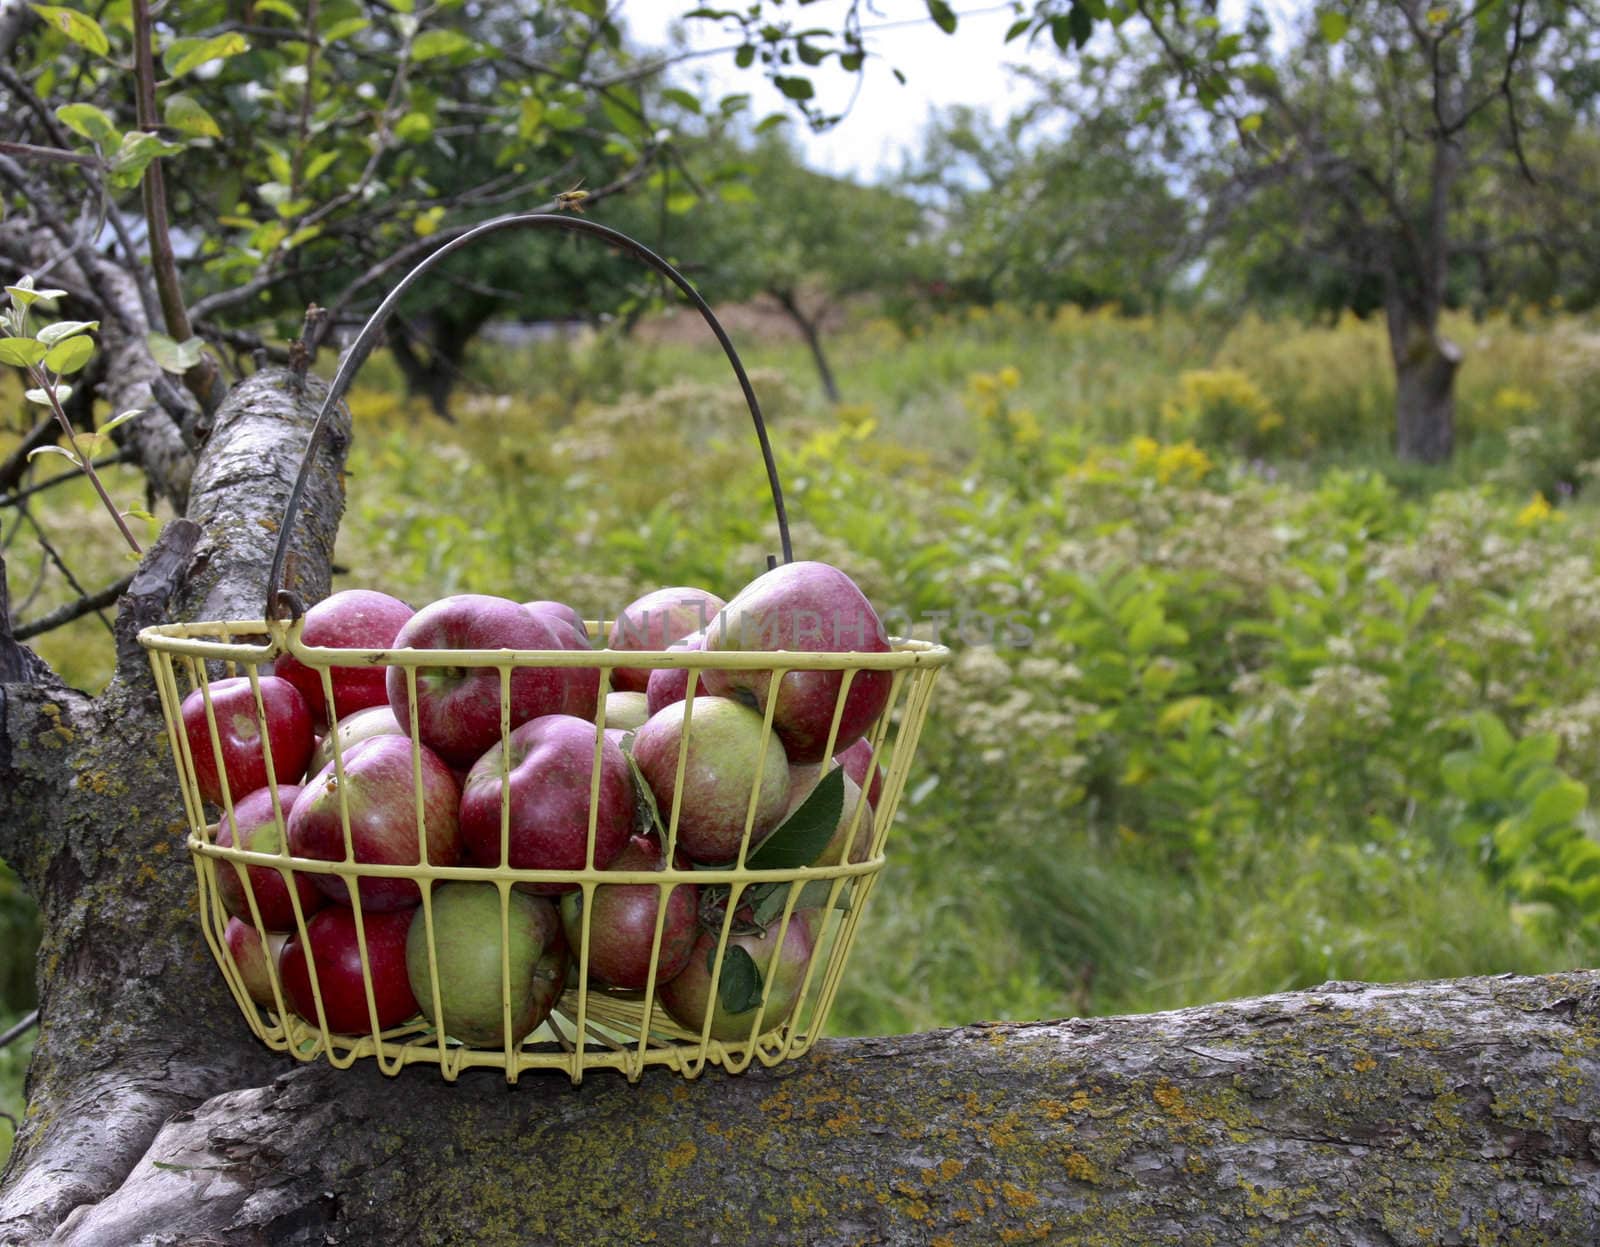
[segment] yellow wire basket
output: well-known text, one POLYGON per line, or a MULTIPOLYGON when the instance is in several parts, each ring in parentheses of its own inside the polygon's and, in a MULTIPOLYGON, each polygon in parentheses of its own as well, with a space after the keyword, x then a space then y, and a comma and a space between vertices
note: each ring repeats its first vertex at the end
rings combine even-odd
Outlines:
MULTIPOLYGON (((782 494, 758 403, 736 352, 704 301, 675 269, 632 239, 583 218, 530 214, 493 220, 442 247, 397 284, 346 354, 315 425, 279 533, 264 619, 165 625, 144 630, 182 791, 204 935, 248 1026, 270 1048, 344 1068, 368 1056, 390 1075, 415 1062, 435 1063, 448 1081, 472 1067, 497 1067, 513 1083, 527 1069, 563 1070, 577 1083, 589 1069, 614 1068, 633 1080, 655 1065, 695 1078, 709 1062, 736 1073, 756 1061, 769 1066, 805 1053, 822 1033, 885 851, 945 647, 895 638, 886 652, 505 649, 331 648, 304 644, 304 607, 282 584, 285 554, 317 441, 402 293, 442 258, 487 233, 510 228, 556 229, 590 235, 641 259, 676 284, 712 327, 743 387, 769 474, 785 562, 792 560, 782 494), (321 781, 333 796, 344 852, 315 857, 292 853, 289 815, 305 769, 302 758, 274 758, 268 678, 285 655, 299 661, 321 685, 332 718, 335 675, 343 669, 386 667, 409 691, 410 722, 400 726, 418 846, 414 863, 358 860, 351 806, 351 762, 358 750, 329 722, 321 781), (696 864, 679 852, 684 784, 697 712, 709 704, 700 677, 718 671, 753 673, 775 687, 792 673, 829 673, 838 683, 821 766, 808 778, 815 801, 792 787, 789 822, 758 821, 779 698, 757 699, 762 731, 737 851, 719 865, 696 864), (512 675, 524 669, 598 672, 583 867, 534 870, 511 861, 512 675), (417 718, 417 680, 432 668, 493 669, 500 687, 499 860, 440 860, 429 848, 428 783, 417 718), (602 754, 620 734, 607 724, 607 697, 618 670, 684 669, 687 679, 670 800, 655 801, 636 762, 630 762, 641 819, 659 836, 658 861, 619 868, 599 862, 602 754), (613 987, 591 971, 597 943, 610 937, 593 921, 601 889, 616 887, 653 900, 654 923, 642 985, 613 987), (232 791, 224 749, 227 728, 258 741, 265 784, 249 794, 232 791), (884 706, 858 743, 839 736, 851 690, 863 679, 888 684, 884 706), (836 825, 825 852, 800 851, 785 829, 808 818, 836 825), (476 941, 464 955, 451 926, 457 911, 475 910, 476 941), (468 977, 487 985, 489 1005, 454 1005, 468 977), (266 837, 231 834, 245 799, 266 837), (681 921, 684 897, 694 910, 694 943, 684 963, 681 921), (314 941, 312 927, 338 928, 340 944, 314 941), (396 958, 405 959, 413 992, 400 993, 396 958), (396 887, 415 889, 407 904, 388 907, 396 887), (855 757, 847 768, 835 756, 853 744, 855 757), (663 978, 667 959, 689 967, 663 978)), ((586 624, 591 639, 607 637, 609 620, 586 624)))

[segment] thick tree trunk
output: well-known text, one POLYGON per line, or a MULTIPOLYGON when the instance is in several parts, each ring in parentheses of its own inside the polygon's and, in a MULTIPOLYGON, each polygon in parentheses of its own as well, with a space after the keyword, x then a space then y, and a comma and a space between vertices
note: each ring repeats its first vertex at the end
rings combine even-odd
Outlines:
POLYGON ((1396 378, 1397 456, 1404 461, 1431 464, 1447 463, 1454 451, 1455 410, 1454 383, 1462 358, 1460 347, 1440 334, 1437 315, 1418 311, 1401 298, 1391 295, 1386 306, 1387 325, 1396 378))
POLYGON ((408 397, 426 399, 434 413, 447 422, 455 423, 449 407, 449 400, 460 372, 461 355, 465 355, 465 342, 460 343, 460 353, 454 359, 436 342, 431 345, 425 355, 418 350, 418 342, 403 324, 393 323, 389 328, 387 337, 391 352, 404 377, 408 397))
MULTIPOLYGON (((42 1024, 28 1083, 30 1107, 5 1177, 0 1243, 38 1238, 81 1204, 96 1202, 123 1182, 131 1154, 143 1151, 168 1117, 230 1087, 271 1076, 271 1059, 239 1039, 230 1001, 196 936, 194 886, 182 844, 185 828, 148 661, 133 637, 137 627, 165 618, 169 598, 179 618, 260 618, 277 524, 315 410, 308 396, 295 393, 285 374, 270 374, 243 383, 223 408, 189 493, 189 521, 175 523, 146 558, 118 617, 118 670, 106 692, 94 700, 64 686, 37 663, 11 657, 7 665, 25 678, 0 688, 0 852, 40 904, 43 929, 39 977, 42 1024)), ((343 492, 339 474, 347 428, 318 464, 294 548, 299 591, 310 601, 324 593, 343 492)))
MULTIPOLYGON (((280 373, 245 382, 223 407, 195 472, 187 525, 175 524, 144 563, 119 618, 119 673, 96 700, 66 688, 0 633, 0 848, 41 902, 45 931, 40 967, 42 1027, 29 1082, 29 1109, 0 1189, 0 1243, 137 1244, 742 1244, 1245 1243, 1401 1244, 1491 1242, 1591 1245, 1600 1235, 1600 972, 1373 989, 1350 984, 1151 1017, 994 1026, 891 1039, 823 1042, 809 1058, 734 1078, 594 1075, 576 1089, 559 1077, 525 1077, 516 1088, 487 1073, 448 1084, 424 1066, 387 1079, 368 1065, 340 1071, 271 1054, 250 1036, 201 940, 166 739, 133 629, 168 610, 178 618, 250 618, 262 613, 266 560, 313 405, 280 373)), ((341 498, 337 436, 314 473, 294 567, 307 601, 323 593, 341 498)))

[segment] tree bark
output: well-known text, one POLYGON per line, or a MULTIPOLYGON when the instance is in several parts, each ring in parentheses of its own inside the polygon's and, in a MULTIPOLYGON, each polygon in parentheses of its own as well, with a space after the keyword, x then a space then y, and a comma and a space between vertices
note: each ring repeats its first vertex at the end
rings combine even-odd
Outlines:
MULTIPOLYGON (((41 1030, 29 1079, 29 1108, 0 1188, 0 1244, 597 1244, 1068 1243, 1593 1244, 1600 1232, 1600 972, 1377 988, 1350 984, 1147 1017, 976 1027, 904 1038, 824 1041, 808 1058, 739 1076, 648 1074, 636 1086, 603 1072, 574 1087, 559 1077, 525 1077, 516 1088, 481 1072, 449 1085, 424 1066, 387 1079, 368 1063, 344 1072, 271 1053, 248 1032, 201 940, 171 761, 135 627, 156 618, 258 618, 275 530, 315 404, 282 372, 245 381, 224 405, 194 474, 187 524, 175 524, 146 559, 122 607, 117 677, 98 699, 68 690, 0 628, 0 849, 42 904, 41 1030)), ((342 435, 332 438, 312 477, 291 580, 306 601, 322 596, 341 502, 342 435)))
POLYGON ((655 1072, 634 1086, 609 1073, 573 1087, 562 1078, 529 1078, 512 1089, 491 1073, 448 1084, 421 1067, 389 1080, 371 1068, 301 1067, 217 1096, 168 1119, 107 1196, 70 1214, 54 1241, 98 1247, 167 1243, 847 1244, 1527 1243, 1592 1245, 1600 1231, 1600 974, 1385 987, 1347 984, 1148 1017, 984 1026, 902 1038, 823 1042, 812 1055, 774 1070, 685 1081, 655 1072))
POLYGON ((1459 347, 1439 332, 1437 311, 1431 316, 1412 307, 1401 297, 1391 293, 1386 306, 1387 324, 1396 377, 1397 455, 1402 461, 1430 464, 1446 463, 1453 455, 1455 422, 1454 382, 1463 356, 1459 347))
MULTIPOLYGON (((180 618, 260 618, 278 520, 316 409, 310 394, 296 393, 282 373, 260 375, 240 385, 222 409, 189 493, 189 521, 176 522, 150 552, 124 601, 118 624, 118 666, 111 685, 96 699, 69 689, 39 663, 12 657, 7 666, 23 677, 0 688, 0 852, 40 904, 43 933, 38 976, 42 1024, 28 1080, 29 1107, 4 1178, 0 1243, 41 1239, 77 1206, 96 1202, 121 1184, 131 1163, 170 1116, 230 1087, 271 1076, 272 1061, 238 1036, 230 1001, 197 938, 194 886, 182 846, 185 828, 149 663, 132 637, 137 628, 173 613, 180 618)), ((326 593, 332 538, 342 506, 344 431, 323 454, 308 490, 307 519, 293 544, 295 585, 308 601, 326 593)))

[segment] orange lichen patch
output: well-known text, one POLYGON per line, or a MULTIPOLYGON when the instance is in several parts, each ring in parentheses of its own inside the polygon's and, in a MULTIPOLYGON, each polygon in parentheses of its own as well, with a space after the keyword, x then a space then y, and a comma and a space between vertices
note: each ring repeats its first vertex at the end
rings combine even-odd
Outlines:
POLYGON ((987 1129, 986 1134, 989 1143, 996 1148, 1008 1148, 1018 1143, 1018 1129, 1021 1123, 1019 1114, 1012 1112, 987 1129))
POLYGON ((1377 1061, 1369 1054, 1364 1054, 1353 1063, 1353 1070, 1358 1073, 1365 1073, 1377 1068, 1377 1061))
POLYGON ((1151 1094, 1157 1105, 1166 1113, 1180 1122, 1189 1123, 1197 1121, 1197 1114, 1186 1102, 1180 1090, 1165 1080, 1161 1080, 1151 1094))
POLYGON ((1045 1241, 1053 1229, 1053 1222, 1036 1223, 1020 1228, 1010 1228, 1000 1229, 998 1237, 1001 1242, 1008 1244, 1045 1241))
POLYGON ((939 1235, 930 1240, 930 1247, 956 1247, 956 1241, 951 1235, 946 1234, 939 1235))
POLYGON ((777 1121, 784 1122, 791 1120, 795 1112, 795 1108, 786 1084, 762 1101, 758 1107, 764 1113, 770 1113, 777 1121))
POLYGON ((861 1121, 860 1114, 845 1112, 829 1118, 819 1125, 819 1132, 826 1137, 835 1137, 852 1133, 861 1121))
POLYGON ((685 1168, 693 1162, 698 1152, 696 1144, 691 1140, 686 1140, 666 1153, 663 1159, 664 1166, 669 1173, 675 1173, 685 1168))
POLYGON ((1069 1150, 1064 1157, 1064 1166, 1069 1177, 1084 1183, 1097 1184, 1103 1180, 1100 1170, 1094 1163, 1081 1153, 1069 1150))
POLYGON ((1001 1192, 1007 1203, 1018 1209, 1027 1209, 1037 1206, 1039 1202, 1038 1196, 1010 1182, 1001 1182, 1001 1192))
POLYGON ((1074 1093, 1069 1106, 1073 1112, 1088 1112, 1091 1105, 1089 1094, 1083 1090, 1079 1090, 1074 1093))
POLYGON ((1044 1099, 1039 1102, 1038 1107, 1041 1113, 1050 1121, 1059 1121, 1070 1115, 1075 1111, 1073 1106, 1063 1101, 1052 1099, 1044 1099))

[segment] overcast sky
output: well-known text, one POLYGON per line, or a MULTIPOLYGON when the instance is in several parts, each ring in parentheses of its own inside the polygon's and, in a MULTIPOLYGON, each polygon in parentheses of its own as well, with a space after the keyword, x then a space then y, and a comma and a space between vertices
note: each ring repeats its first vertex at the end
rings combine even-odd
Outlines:
MULTIPOLYGON (((845 120, 831 131, 816 136, 755 68, 743 72, 735 67, 730 53, 688 63, 674 71, 674 80, 693 89, 692 75, 705 74, 708 93, 750 92, 755 116, 786 110, 796 119, 790 130, 814 167, 867 180, 898 167, 902 150, 915 150, 931 108, 958 103, 973 104, 1001 118, 1029 97, 1025 86, 1016 82, 1006 65, 1024 61, 1043 67, 1062 62, 1047 36, 1029 53, 1021 40, 1006 46, 1003 34, 1015 17, 1010 5, 974 0, 952 6, 961 16, 955 36, 946 35, 928 19, 925 0, 872 0, 862 15, 868 49, 881 55, 869 61, 860 93, 845 120), (908 80, 902 87, 890 69, 898 67, 908 80)), ((636 44, 664 47, 669 43, 669 24, 683 6, 652 0, 636 0, 623 11, 636 44)), ((811 72, 818 89, 818 105, 829 111, 842 111, 856 87, 855 77, 840 73, 831 61, 811 72)), ((820 0, 789 15, 810 25, 839 27, 847 0, 820 0)), ((686 23, 690 47, 725 47, 731 37, 711 21, 686 23)))

